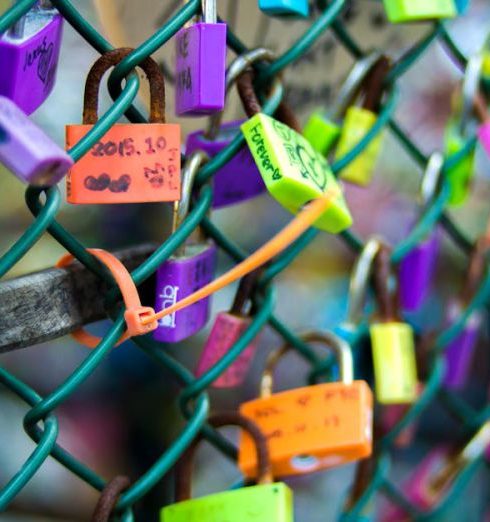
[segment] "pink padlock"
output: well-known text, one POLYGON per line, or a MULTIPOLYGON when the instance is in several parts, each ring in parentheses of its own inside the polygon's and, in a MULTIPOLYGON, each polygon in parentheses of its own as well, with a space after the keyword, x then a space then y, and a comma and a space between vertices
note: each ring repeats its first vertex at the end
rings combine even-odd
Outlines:
POLYGON ((478 135, 479 141, 481 145, 487 154, 488 155, 490 156, 490 121, 486 121, 479 127, 478 131, 478 135))
MULTIPOLYGON (((203 348, 196 370, 196 376, 199 377, 217 363, 230 349, 248 327, 253 319, 249 316, 253 309, 253 305, 250 298, 257 280, 259 271, 253 271, 241 280, 233 303, 229 312, 220 312, 217 316, 208 339, 203 348), (248 314, 246 310, 248 303, 250 308, 248 314)), ((245 379, 257 347, 258 337, 256 336, 240 355, 233 362, 211 385, 217 388, 229 388, 241 385, 245 379)))

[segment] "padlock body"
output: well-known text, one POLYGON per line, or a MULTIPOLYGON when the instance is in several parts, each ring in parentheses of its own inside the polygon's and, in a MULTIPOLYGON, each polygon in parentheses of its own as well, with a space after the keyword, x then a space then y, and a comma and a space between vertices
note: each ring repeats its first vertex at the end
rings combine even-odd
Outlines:
MULTIPOLYGON (((208 370, 223 357, 240 337, 250 324, 252 319, 249 317, 234 315, 228 312, 221 312, 216 317, 215 322, 208 338, 203 348, 196 370, 196 376, 199 377, 208 370)), ((227 388, 239 386, 244 382, 256 350, 258 338, 256 337, 235 360, 212 384, 213 387, 220 388, 227 388)))
POLYGON ((478 135, 479 141, 482 147, 488 156, 490 156, 490 122, 486 122, 480 126, 478 130, 478 135))
POLYGON ((233 522, 293 522, 293 493, 287 485, 281 482, 270 484, 258 485, 214 494, 199 498, 184 501, 164 507, 161 511, 160 522, 216 522, 220 521, 233 522))
MULTIPOLYGON (((67 202, 75 204, 102 204, 176 201, 180 199, 180 124, 116 124, 83 156, 72 167, 67 177, 67 202)), ((66 130, 66 148, 72 147, 92 129, 94 125, 67 125, 66 130)))
MULTIPOLYGON (((335 154, 335 159, 338 160, 344 156, 354 148, 368 132, 375 123, 378 117, 375 113, 357 106, 352 106, 347 110, 335 154)), ((379 154, 382 141, 382 135, 380 132, 356 158, 340 171, 340 175, 341 179, 353 183, 364 186, 370 183, 379 154)))
POLYGON ((407 311, 415 311, 419 309, 424 302, 431 288, 437 264, 437 260, 440 248, 440 234, 439 229, 435 229, 421 242, 417 244, 401 262, 399 269, 400 297, 402 308, 407 311))
POLYGON ((457 15, 456 7, 453 0, 383 0, 384 6, 389 20, 393 23, 399 23, 423 20, 445 18, 453 18, 457 15))
POLYGON ((291 16, 307 17, 309 13, 309 9, 308 0, 259 0, 259 8, 266 13, 270 15, 291 16))
MULTIPOLYGON (((447 347, 444 353, 446 370, 445 377, 443 382, 445 387, 451 389, 460 389, 465 386, 469 375, 476 345, 479 337, 482 320, 481 312, 475 311, 468 319, 464 328, 461 332, 447 347)), ((452 302, 448 308, 447 325, 449 327, 456 322, 462 313, 462 307, 456 302, 452 302)))
MULTIPOLYGON (((240 407, 240 413, 256 422, 268 439, 273 476, 287 476, 307 473, 340 465, 369 456, 372 450, 372 392, 365 381, 354 381, 351 385, 338 382, 321 384, 282 392, 244 403, 240 407)), ((247 434, 243 433, 240 440, 239 457, 239 467, 246 476, 251 477, 256 474, 256 457, 253 442, 247 434)))
POLYGON ((456 8, 459 14, 464 14, 468 9, 470 5, 471 1, 472 0, 455 0, 456 8))
MULTIPOLYGON (((445 171, 450 192, 448 202, 451 205, 460 205, 465 201, 468 195, 470 188, 474 170, 475 158, 475 153, 472 151, 456 163, 456 164, 445 171)), ((445 131, 444 141, 445 155, 446 159, 456 154, 461 151, 468 141, 465 137, 461 135, 456 122, 450 121, 445 131)))
MULTIPOLYGON (((169 307, 208 284, 214 277, 217 259, 217 253, 216 246, 211 242, 203 244, 189 245, 185 247, 185 255, 180 257, 173 256, 163 263, 157 271, 155 311, 158 312, 169 307)), ((153 334, 155 340, 168 343, 175 343, 183 340, 193 335, 204 327, 209 317, 210 298, 207 297, 183 309, 166 316, 158 321, 158 327, 153 334)))
POLYGON ((0 94, 9 98, 27 114, 31 114, 42 104, 52 91, 55 82, 62 37, 62 16, 54 10, 41 11, 34 9, 27 13, 25 19, 24 35, 20 38, 13 37, 7 32, 3 34, 0 40, 0 62, 2 70, 0 77, 0 94))
POLYGON ((384 404, 412 403, 417 398, 417 375, 413 329, 408 324, 399 322, 374 323, 370 327, 370 332, 375 379, 375 392, 377 400, 384 404))
POLYGON ((227 27, 225 23, 197 23, 179 30, 176 36, 176 74, 175 78, 176 114, 180 116, 189 116, 209 114, 223 110, 225 99, 226 42, 227 27))
POLYGON ((0 95, 0 161, 22 181, 29 184, 42 186, 47 185, 53 185, 60 181, 74 163, 71 157, 45 134, 40 128, 36 126, 16 104, 8 98, 0 95))
POLYGON ((340 135, 340 127, 334 122, 329 119, 319 111, 315 111, 309 118, 303 130, 303 135, 309 142, 316 151, 323 155, 327 155, 337 140, 340 135))
MULTIPOLYGON (((236 204, 254 197, 264 192, 266 188, 263 180, 248 147, 244 145, 224 166, 217 170, 213 177, 213 208, 220 208, 236 204)), ((190 154, 196 150, 204 150, 211 158, 215 156, 230 144, 240 130, 240 126, 244 121, 234 121, 221 126, 220 131, 214 140, 208 140, 205 136, 203 131, 198 131, 188 135, 186 146, 186 154, 190 154)))
POLYGON ((352 225, 352 218, 344 199, 340 188, 325 158, 315 151, 308 141, 289 127, 260 112, 251 118, 241 126, 249 147, 269 192, 277 201, 292 213, 298 213, 305 204, 329 191, 336 193, 332 202, 313 226, 332 233, 338 233, 352 225))

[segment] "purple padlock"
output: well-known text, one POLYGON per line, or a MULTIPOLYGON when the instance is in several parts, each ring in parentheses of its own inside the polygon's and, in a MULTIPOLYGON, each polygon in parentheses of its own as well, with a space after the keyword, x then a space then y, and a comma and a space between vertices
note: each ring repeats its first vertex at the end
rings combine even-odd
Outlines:
POLYGON ((440 231, 437 227, 403 259, 400 264, 400 299, 402 308, 407 311, 416 311, 424 302, 432 286, 441 242, 440 235, 440 231))
POLYGON ((19 178, 26 183, 42 186, 50 186, 60 181, 74 163, 71 157, 55 143, 21 111, 14 102, 4 96, 0 96, 0 161, 19 178))
MULTIPOLYGON (((213 208, 221 208, 241 202, 257 196, 265 191, 265 185, 248 147, 245 145, 222 167, 216 172, 213 178, 214 195, 213 200, 213 208)), ((186 155, 196 150, 203 150, 212 158, 227 146, 240 131, 240 126, 243 120, 226 123, 221 126, 216 136, 211 139, 206 131, 199 131, 189 134, 186 143, 186 155)))
POLYGON ((176 114, 180 116, 190 116, 210 114, 221 111, 224 109, 225 96, 226 44, 227 27, 225 23, 217 23, 216 0, 202 0, 203 21, 183 28, 176 34, 176 86, 175 90, 176 100, 176 114))
POLYGON ((4 34, 0 40, 0 62, 2 73, 0 77, 0 95, 6 96, 17 104, 26 114, 30 114, 42 104, 51 92, 54 86, 61 44, 62 32, 62 16, 47 1, 41 1, 4 34))

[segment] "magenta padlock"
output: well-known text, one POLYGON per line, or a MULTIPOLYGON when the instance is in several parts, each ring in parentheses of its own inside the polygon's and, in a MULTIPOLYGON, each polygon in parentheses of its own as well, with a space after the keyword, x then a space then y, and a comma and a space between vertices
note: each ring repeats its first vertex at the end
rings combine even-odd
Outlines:
POLYGON ((26 114, 30 114, 38 108, 45 100, 52 90, 54 85, 61 44, 62 30, 62 16, 46 0, 42 0, 6 32, 0 37, 0 94, 14 101, 26 114))
MULTIPOLYGON (((217 363, 229 350, 251 323, 252 319, 245 311, 247 303, 257 279, 258 271, 254 271, 246 276, 241 280, 233 303, 229 312, 221 312, 217 316, 209 337, 203 348, 195 373, 199 377, 217 363)), ((244 382, 257 348, 258 335, 252 341, 227 369, 211 384, 214 388, 230 388, 239 386, 244 382)))
MULTIPOLYGON (((213 181, 213 208, 221 208, 241 202, 257 196, 266 190, 265 185, 248 147, 245 145, 222 167, 214 174, 213 181)), ((209 157, 213 157, 230 144, 230 143, 240 131, 240 125, 244 122, 240 120, 227 123, 221 126, 217 135, 212 139, 207 137, 207 131, 198 131, 188 135, 186 146, 186 155, 198 149, 205 151, 209 157)))
POLYGON ((175 88, 176 102, 176 114, 180 116, 189 116, 211 114, 223 110, 225 98, 226 42, 227 27, 225 23, 217 23, 216 0, 202 0, 203 21, 185 27, 176 34, 176 84, 175 88))
POLYGON ((0 161, 21 180, 29 184, 41 186, 50 186, 60 181, 74 163, 71 157, 45 134, 41 129, 31 122, 25 113, 12 101, 4 96, 0 96, 0 161))
MULTIPOLYGON (((217 249, 212 241, 203 241, 192 244, 184 244, 166 261, 157 270, 155 311, 160 311, 169 307, 211 282, 215 274, 217 259, 217 249)), ((155 340, 168 343, 177 343, 195 334, 204 327, 209 317, 209 310, 210 298, 207 297, 183 309, 166 316, 158 321, 158 327, 153 334, 155 340)), ((179 202, 175 202, 173 227, 171 231, 175 232, 187 215, 190 203, 192 184, 195 176, 200 166, 207 158, 202 152, 197 152, 187 160, 182 172, 182 197, 179 202), (199 158, 196 162, 195 156, 199 158)))
POLYGON ((486 121, 479 127, 478 131, 478 135, 479 141, 481 145, 485 151, 488 156, 490 156, 490 121, 486 121))
MULTIPOLYGON (((416 311, 424 303, 433 282, 441 240, 440 230, 436 227, 401 261, 399 269, 400 279, 400 300, 402 308, 407 311, 416 311)), ((421 212, 434 200, 439 183, 440 176, 444 162, 443 156, 437 152, 432 154, 428 162, 422 181, 419 193, 421 212)))

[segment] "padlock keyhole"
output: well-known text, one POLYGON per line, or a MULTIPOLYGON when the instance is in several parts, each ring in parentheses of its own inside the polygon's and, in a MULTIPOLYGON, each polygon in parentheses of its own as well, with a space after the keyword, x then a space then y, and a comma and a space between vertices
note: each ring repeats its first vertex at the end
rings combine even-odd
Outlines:
POLYGON ((291 466, 298 470, 306 471, 310 471, 314 470, 319 467, 320 462, 318 458, 312 455, 304 454, 294 456, 291 460, 291 466))

